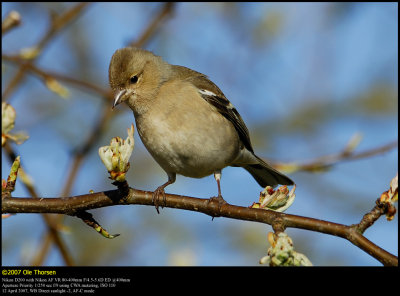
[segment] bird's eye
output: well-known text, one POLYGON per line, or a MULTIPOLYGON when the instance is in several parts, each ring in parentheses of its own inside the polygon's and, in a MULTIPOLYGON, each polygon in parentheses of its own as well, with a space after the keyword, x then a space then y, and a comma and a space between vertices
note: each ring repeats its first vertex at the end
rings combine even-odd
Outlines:
POLYGON ((133 84, 137 82, 138 81, 138 77, 135 75, 136 76, 132 76, 130 79, 130 82, 133 84))

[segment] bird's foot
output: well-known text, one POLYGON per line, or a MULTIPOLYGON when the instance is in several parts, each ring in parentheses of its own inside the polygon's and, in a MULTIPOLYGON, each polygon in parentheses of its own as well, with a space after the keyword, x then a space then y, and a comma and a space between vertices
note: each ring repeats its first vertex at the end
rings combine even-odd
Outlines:
POLYGON ((160 213, 159 211, 159 207, 160 195, 162 195, 163 199, 163 205, 161 205, 162 209, 166 204, 166 202, 165 189, 164 191, 165 186, 161 185, 163 186, 159 186, 154 192, 152 197, 152 201, 155 207, 158 214, 160 213))
POLYGON ((214 212, 216 213, 214 214, 212 214, 212 220, 216 217, 220 216, 221 207, 225 204, 227 204, 227 203, 223 198, 221 194, 217 195, 219 196, 208 198, 210 199, 206 202, 209 203, 214 203, 214 202, 218 203, 217 208, 218 206, 218 210, 214 212))
POLYGON ((227 203, 223 198, 222 195, 219 195, 215 197, 211 197, 209 200, 209 202, 213 202, 214 201, 218 202, 218 206, 220 210, 221 206, 227 203))
POLYGON ((152 196, 152 201, 155 207, 158 214, 159 214, 159 208, 158 210, 159 205, 160 195, 164 196, 163 197, 163 202, 162 209, 165 205, 166 207, 166 200, 165 187, 175 182, 175 174, 170 174, 172 175, 168 175, 169 177, 168 181, 162 185, 157 188, 154 192, 152 196))

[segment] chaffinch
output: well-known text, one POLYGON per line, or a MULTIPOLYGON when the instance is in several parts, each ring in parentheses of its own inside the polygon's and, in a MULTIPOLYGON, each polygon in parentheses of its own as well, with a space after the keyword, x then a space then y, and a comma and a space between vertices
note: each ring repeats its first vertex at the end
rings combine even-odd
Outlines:
POLYGON ((194 178, 202 178, 213 173, 218 185, 218 200, 220 204, 225 202, 222 197, 220 186, 221 170, 227 166, 242 167, 250 173, 260 186, 293 185, 293 181, 269 165, 254 153, 247 128, 238 112, 218 87, 203 74, 182 66, 168 64, 160 57, 149 51, 137 48, 127 47, 116 51, 112 57, 109 68, 109 82, 111 87, 116 93, 113 107, 124 101, 133 111, 139 136, 147 149, 156 161, 168 175, 168 181, 160 186, 154 191, 153 200, 158 213, 158 200, 162 194, 165 203, 165 187, 175 182, 177 174, 194 178))

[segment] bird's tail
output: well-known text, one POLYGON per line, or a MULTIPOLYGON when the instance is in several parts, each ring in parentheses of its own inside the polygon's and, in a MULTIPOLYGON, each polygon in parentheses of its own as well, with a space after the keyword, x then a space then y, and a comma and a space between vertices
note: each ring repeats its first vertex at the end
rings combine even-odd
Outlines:
POLYGON ((279 184, 284 185, 292 185, 295 183, 291 179, 278 171, 269 165, 261 159, 255 155, 254 155, 260 163, 256 164, 247 164, 242 167, 247 170, 253 177, 258 183, 262 187, 270 186, 274 187, 279 184))

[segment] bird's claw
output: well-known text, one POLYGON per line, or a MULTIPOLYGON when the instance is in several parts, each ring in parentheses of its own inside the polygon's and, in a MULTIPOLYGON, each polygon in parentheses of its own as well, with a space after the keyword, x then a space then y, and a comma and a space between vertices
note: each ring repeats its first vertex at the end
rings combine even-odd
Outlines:
POLYGON ((154 192, 152 197, 152 201, 155 207, 158 214, 160 213, 158 207, 159 209, 159 203, 160 195, 164 196, 163 197, 163 205, 161 205, 162 209, 166 204, 166 200, 165 191, 163 186, 159 186, 154 192))
POLYGON ((221 210, 221 208, 224 204, 228 204, 227 203, 223 198, 222 195, 219 194, 218 196, 210 197, 208 201, 206 202, 208 203, 213 202, 217 202, 218 204, 218 214, 214 215, 212 215, 212 220, 216 217, 218 217, 221 210))

